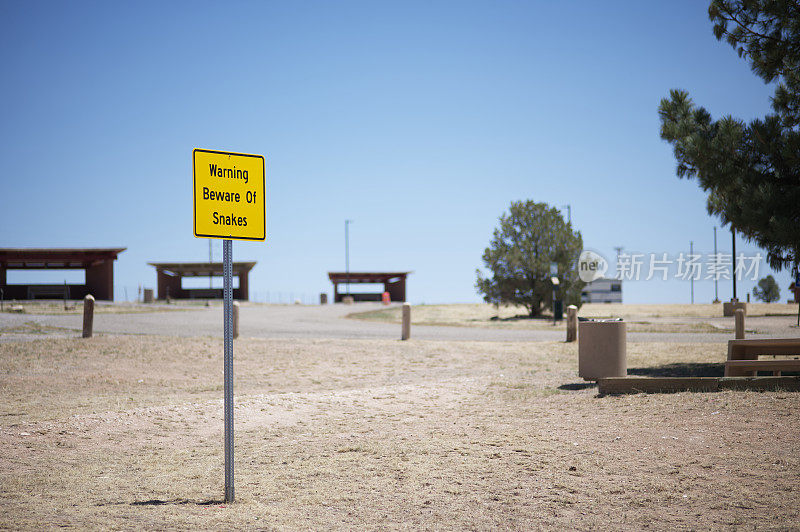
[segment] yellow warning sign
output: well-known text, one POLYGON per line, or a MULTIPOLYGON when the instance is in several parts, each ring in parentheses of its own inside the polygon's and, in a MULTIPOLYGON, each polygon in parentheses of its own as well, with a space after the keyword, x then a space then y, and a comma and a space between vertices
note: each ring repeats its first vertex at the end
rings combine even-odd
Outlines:
POLYGON ((195 237, 246 240, 265 240, 266 236, 265 165, 263 156, 247 154, 198 149, 193 149, 193 175, 194 197, 193 207, 194 233, 195 237))

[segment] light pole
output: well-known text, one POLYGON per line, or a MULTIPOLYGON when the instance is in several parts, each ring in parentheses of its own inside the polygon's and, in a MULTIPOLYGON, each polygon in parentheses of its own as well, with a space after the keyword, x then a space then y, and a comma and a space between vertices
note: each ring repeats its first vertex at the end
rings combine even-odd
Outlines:
POLYGON ((615 246, 614 248, 616 251, 616 262, 615 267, 618 277, 619 275, 619 262, 621 253, 625 247, 621 246, 615 246))
POLYGON ((346 219, 345 222, 345 237, 346 259, 346 295, 348 296, 350 295, 349 288, 350 290, 349 282, 350 284, 349 275, 349 224, 354 222, 352 220, 346 219))
MULTIPOLYGON (((694 279, 693 274, 691 277, 690 275, 691 296, 691 304, 694 304, 694 292, 693 283, 694 279)), ((693 241, 690 241, 690 260, 693 260, 693 241)))
MULTIPOLYGON (((799 303, 798 309, 797 326, 800 327, 800 270, 798 264, 795 264, 793 272, 795 276, 795 289, 794 293, 796 302, 799 303)), ((2 290, 0 290, 0 305, 2 300, 2 290)))
MULTIPOLYGON (((719 263, 719 258, 717 254, 717 229, 714 225, 714 257, 715 263, 719 263)), ((718 292, 718 269, 715 273, 714 282, 715 280, 715 296, 714 303, 719 303, 718 292)))
POLYGON ((736 286, 736 267, 735 269, 736 261, 736 250, 735 233, 735 229, 731 226, 732 240, 732 264, 733 268, 732 277, 733 288, 732 301, 738 301, 737 297, 736 286))
POLYGON ((563 205, 562 208, 566 207, 568 214, 568 223, 571 224, 571 207, 568 203, 567 205, 563 205))

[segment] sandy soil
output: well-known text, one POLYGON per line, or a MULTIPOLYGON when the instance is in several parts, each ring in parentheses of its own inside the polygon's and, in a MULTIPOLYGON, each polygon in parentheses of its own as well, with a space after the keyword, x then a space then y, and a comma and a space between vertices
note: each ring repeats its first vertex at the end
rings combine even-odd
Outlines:
MULTIPOLYGON (((217 339, 103 335, 92 339, 46 339, 32 342, 0 344, 0 449, 0 527, 31 529, 62 527, 130 529, 154 528, 201 529, 239 528, 296 529, 364 528, 659 529, 798 528, 800 521, 796 501, 800 484, 800 394, 738 392, 600 397, 576 378, 577 346, 560 343, 241 339, 236 342, 236 504, 222 504, 222 345, 217 339)), ((720 374, 725 345, 629 344, 629 367, 634 374, 720 374)))

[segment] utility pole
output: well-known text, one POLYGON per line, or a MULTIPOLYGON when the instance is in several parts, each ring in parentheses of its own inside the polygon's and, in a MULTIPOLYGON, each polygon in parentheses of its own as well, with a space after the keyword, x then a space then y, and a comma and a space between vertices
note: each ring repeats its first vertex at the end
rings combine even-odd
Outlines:
MULTIPOLYGON (((714 225, 714 259, 718 266, 719 258, 717 252, 717 229, 714 225)), ((715 274, 714 282, 715 286, 715 296, 714 303, 719 303, 718 292, 718 270, 715 274)))
POLYGON ((567 205, 563 205, 562 208, 565 207, 566 207, 568 214, 568 223, 571 224, 571 207, 568 203, 567 205))
POLYGON ((349 296, 350 294, 349 263, 349 224, 354 221, 347 219, 345 221, 345 236, 346 258, 346 295, 349 296))
POLYGON ((731 226, 732 242, 732 264, 733 268, 732 277, 733 288, 732 301, 738 301, 737 297, 736 284, 736 267, 735 269, 736 261, 736 250, 735 229, 731 226))
MULTIPOLYGON (((800 266, 797 264, 795 264, 793 272, 795 276, 795 289, 794 293, 795 295, 795 299, 798 304, 798 309, 797 326, 800 327, 800 266)), ((0 294, 2 294, 2 290, 0 290, 0 294)))
POLYGON ((619 273, 619 260, 622 250, 624 249, 623 246, 617 246, 613 248, 616 250, 616 261, 615 268, 618 275, 619 273))
MULTIPOLYGON (((692 275, 690 278, 691 294, 691 304, 694 304, 694 292, 693 283, 694 279, 692 275)), ((693 241, 690 241, 690 260, 692 260, 693 256, 693 241)))

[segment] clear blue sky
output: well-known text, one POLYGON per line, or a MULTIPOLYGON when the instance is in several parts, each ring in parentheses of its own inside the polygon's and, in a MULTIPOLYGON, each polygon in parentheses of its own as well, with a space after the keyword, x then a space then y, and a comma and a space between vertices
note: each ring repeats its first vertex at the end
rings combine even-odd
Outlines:
MULTIPOLYGON (((319 294, 332 291, 325 272, 344 269, 344 219, 351 218, 351 270, 410 270, 409 299, 415 303, 479 301, 474 289, 475 271, 498 218, 512 200, 528 199, 572 207, 572 220, 588 246, 612 258, 617 244, 630 251, 679 253, 695 241, 695 250, 711 251, 715 220, 705 213, 705 196, 694 182, 675 178, 671 147, 659 139, 658 103, 673 88, 683 88, 716 116, 729 113, 747 120, 767 113, 771 92, 728 45, 714 40, 704 1, 662 2, 126 2, 3 2, 0 7, 2 205, 0 247, 44 247, 125 246, 115 267, 116 298, 133 297, 139 284, 154 288, 157 275, 146 262, 208 260, 208 241, 192 236, 191 153, 194 147, 262 154, 267 158, 267 243, 234 243, 234 259, 259 261, 251 275, 251 294, 257 299, 319 294)), ((626 302, 689 302, 688 282, 626 282, 626 302)), ((695 283, 696 302, 713 299, 713 281, 695 283)), ((729 232, 720 232, 720 250, 730 251, 729 232)), ((790 275, 778 275, 785 301, 790 275)), ((730 298, 730 282, 720 285, 720 298, 730 298)), ((740 283, 740 296, 752 288, 752 282, 740 283)), ((737 251, 756 250, 740 240, 737 251)), ((221 260, 221 244, 215 243, 215 260, 221 260)))

